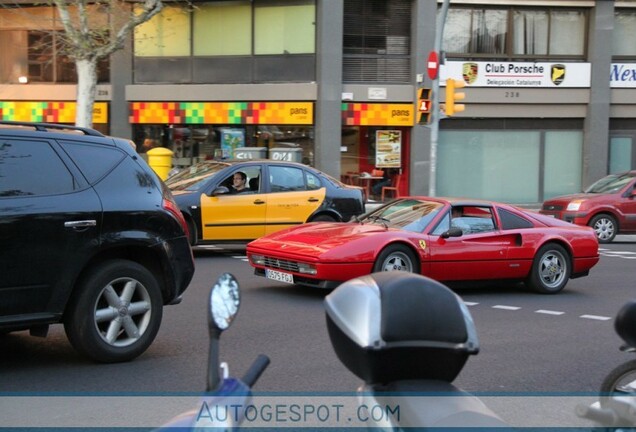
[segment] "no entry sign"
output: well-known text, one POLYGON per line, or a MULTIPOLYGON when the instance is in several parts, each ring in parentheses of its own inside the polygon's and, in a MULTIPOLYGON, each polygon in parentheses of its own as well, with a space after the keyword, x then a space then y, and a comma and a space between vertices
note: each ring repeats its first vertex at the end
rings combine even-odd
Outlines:
POLYGON ((437 52, 433 51, 432 50, 429 54, 427 62, 427 69, 428 75, 431 80, 435 80, 437 78, 439 67, 439 60, 437 52))

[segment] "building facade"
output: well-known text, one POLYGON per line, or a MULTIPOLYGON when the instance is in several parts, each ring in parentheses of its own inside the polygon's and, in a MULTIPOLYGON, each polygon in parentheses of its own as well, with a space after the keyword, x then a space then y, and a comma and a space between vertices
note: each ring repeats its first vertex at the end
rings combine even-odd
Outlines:
MULTIPOLYGON (((526 1, 451 1, 445 22, 438 82, 429 79, 427 56, 434 49, 438 17, 444 3, 427 0, 241 0, 167 3, 161 14, 136 29, 124 48, 101 65, 94 126, 108 134, 133 138, 140 153, 158 145, 172 149, 174 166, 186 167, 202 159, 261 156, 295 160, 315 166, 335 177, 351 178, 377 168, 403 172, 400 193, 475 197, 531 205, 558 194, 576 192, 608 173, 636 168, 636 34, 636 2, 596 0, 526 1), (465 111, 439 121, 439 136, 432 135, 430 124, 419 124, 418 90, 440 86, 434 98, 444 103, 444 82, 449 77, 466 83, 465 111)), ((0 43, 7 48, 0 59, 0 119, 73 123, 75 90, 73 63, 55 46, 61 27, 53 8, 37 6, 0 10, 0 43)))

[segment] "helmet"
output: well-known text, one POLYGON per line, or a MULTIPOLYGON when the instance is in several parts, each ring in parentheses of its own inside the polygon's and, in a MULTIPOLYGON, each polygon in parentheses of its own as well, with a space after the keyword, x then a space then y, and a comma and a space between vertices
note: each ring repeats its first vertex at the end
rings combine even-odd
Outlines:
POLYGON ((461 299, 446 286, 427 277, 411 273, 394 271, 376 273, 351 280, 342 284, 325 298, 327 326, 332 345, 339 359, 349 370, 368 384, 385 383, 399 380, 416 379, 435 379, 452 382, 460 372, 469 355, 479 353, 479 344, 474 323, 467 308, 461 299))

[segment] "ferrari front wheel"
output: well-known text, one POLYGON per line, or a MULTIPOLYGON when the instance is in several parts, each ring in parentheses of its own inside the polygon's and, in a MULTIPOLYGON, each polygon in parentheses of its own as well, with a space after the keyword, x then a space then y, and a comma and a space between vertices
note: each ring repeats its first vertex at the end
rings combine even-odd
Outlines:
POLYGON ((419 263, 416 256, 411 249, 403 245, 395 244, 397 245, 390 245, 381 252, 375 262, 373 269, 374 272, 393 271, 405 271, 413 273, 419 273, 419 263))
POLYGON ((569 279, 571 270, 569 255, 563 247, 555 243, 550 243, 541 247, 536 254, 533 263, 530 276, 528 280, 528 285, 537 292, 545 294, 554 294, 560 292, 565 286, 569 279))

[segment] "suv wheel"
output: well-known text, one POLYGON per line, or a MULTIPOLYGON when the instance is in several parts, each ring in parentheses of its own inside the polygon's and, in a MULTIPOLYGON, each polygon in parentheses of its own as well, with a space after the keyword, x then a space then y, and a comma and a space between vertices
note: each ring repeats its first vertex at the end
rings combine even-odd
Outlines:
POLYGON ((125 260, 106 261, 90 271, 81 281, 68 307, 64 322, 65 331, 73 347, 92 359, 102 362, 118 362, 131 360, 144 352, 154 339, 159 329, 162 317, 162 297, 157 280, 146 268, 134 262, 125 260))

